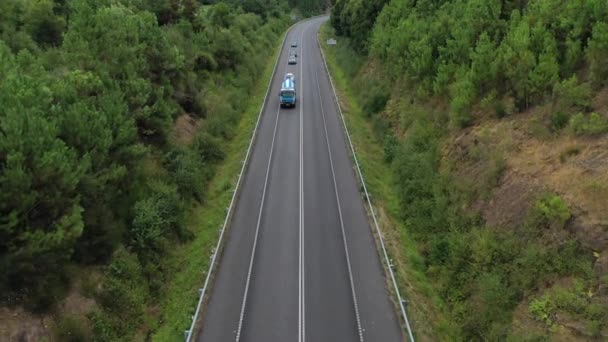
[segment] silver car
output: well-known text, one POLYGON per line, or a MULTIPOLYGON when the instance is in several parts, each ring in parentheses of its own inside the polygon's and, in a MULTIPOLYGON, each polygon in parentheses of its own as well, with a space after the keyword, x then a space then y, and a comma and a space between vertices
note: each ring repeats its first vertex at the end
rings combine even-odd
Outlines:
POLYGON ((288 60, 288 64, 293 65, 293 64, 297 64, 297 60, 295 56, 294 55, 290 55, 292 56, 289 56, 288 60))

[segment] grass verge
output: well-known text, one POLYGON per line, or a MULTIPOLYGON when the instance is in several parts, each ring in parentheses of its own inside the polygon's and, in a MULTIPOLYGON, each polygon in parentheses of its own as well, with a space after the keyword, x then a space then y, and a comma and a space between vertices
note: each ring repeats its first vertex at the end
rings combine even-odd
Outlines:
MULTIPOLYGON (((272 75, 274 65, 279 51, 278 47, 272 57, 268 61, 262 76, 258 80, 249 104, 240 121, 234 137, 228 144, 226 151, 226 159, 218 165, 216 173, 209 185, 209 191, 204 204, 193 207, 187 221, 187 226, 195 235, 194 240, 174 252, 168 261, 170 269, 176 270, 175 276, 167 288, 166 298, 160 305, 160 310, 163 314, 161 322, 152 339, 156 341, 183 341, 184 330, 188 329, 195 311, 199 294, 198 290, 203 284, 210 262, 211 252, 216 244, 237 179, 257 118, 262 103, 266 92, 268 80, 272 75)), ((283 40, 282 34, 275 46, 279 46, 283 40)))
MULTIPOLYGON (((434 290, 430 281, 424 273, 425 266, 422 258, 419 254, 415 243, 408 234, 407 228, 399 220, 399 201, 394 185, 394 175, 390 166, 384 160, 383 144, 374 133, 373 125, 363 112, 359 101, 350 85, 359 67, 353 63, 361 63, 361 59, 353 58, 347 42, 343 40, 330 47, 322 44, 330 71, 334 80, 343 112, 372 201, 380 227, 383 232, 388 253, 394 264, 399 287, 408 302, 406 309, 415 335, 419 341, 453 340, 458 331, 444 318, 445 305, 434 290)), ((320 38, 321 42, 336 35, 327 23, 321 27, 320 38)))

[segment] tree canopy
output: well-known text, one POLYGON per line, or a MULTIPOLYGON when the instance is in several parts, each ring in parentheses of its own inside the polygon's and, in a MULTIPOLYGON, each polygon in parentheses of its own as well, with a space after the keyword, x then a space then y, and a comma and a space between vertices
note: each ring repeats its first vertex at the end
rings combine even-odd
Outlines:
POLYGON ((66 268, 70 264, 105 264, 120 246, 136 255, 145 279, 162 279, 162 256, 171 245, 189 238, 190 234, 184 227, 183 216, 192 201, 204 201, 206 185, 213 173, 215 164, 223 158, 222 141, 229 138, 246 101, 232 103, 226 99, 250 91, 275 42, 288 23, 286 2, 277 0, 225 1, 206 4, 193 0, 8 0, 0 2, 0 265, 4 271, 0 277, 0 291, 6 295, 3 301, 26 304, 30 309, 43 310, 60 298, 69 279, 66 268), (178 144, 172 137, 174 122, 179 115, 188 115, 205 122, 190 145, 178 144))
POLYGON ((608 18, 608 5, 602 0, 583 0, 563 1, 557 0, 527 1, 513 0, 495 1, 471 0, 461 1, 401 0, 383 1, 337 0, 332 12, 332 24, 338 33, 349 36, 357 49, 385 62, 393 78, 407 80, 424 93, 442 96, 448 88, 453 88, 449 95, 456 113, 470 106, 475 100, 495 92, 502 96, 512 97, 520 110, 545 100, 556 83, 575 74, 586 60, 589 65, 591 78, 596 86, 603 85, 606 78, 605 23, 608 18))

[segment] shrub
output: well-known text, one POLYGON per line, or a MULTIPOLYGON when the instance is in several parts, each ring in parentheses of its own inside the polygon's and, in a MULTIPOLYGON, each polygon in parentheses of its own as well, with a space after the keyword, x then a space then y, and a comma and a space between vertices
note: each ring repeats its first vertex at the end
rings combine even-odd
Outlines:
POLYGON ((580 110, 584 110, 588 109, 591 103, 591 87, 587 84, 579 84, 576 76, 575 75, 556 84, 553 89, 553 105, 559 110, 564 110, 574 108, 580 110))
POLYGON ((551 124, 551 129, 554 131, 558 131, 567 126, 568 123, 570 119, 570 116, 564 112, 560 111, 557 111, 552 114, 550 118, 551 124))
POLYGON ((93 320, 94 330, 96 334, 100 333, 99 329, 103 327, 107 330, 104 334, 112 332, 121 335, 130 330, 140 322, 144 312, 144 307, 148 294, 146 283, 144 279, 141 266, 138 260, 137 256, 123 248, 119 248, 113 255, 111 264, 106 269, 105 274, 106 278, 102 288, 98 295, 99 301, 104 311, 99 313, 96 320, 93 320))
POLYGON ((571 216, 570 210, 567 205, 559 196, 555 195, 549 195, 539 200, 536 204, 536 210, 539 215, 539 224, 546 224, 562 228, 571 216))
POLYGON ((59 322, 55 325, 54 332, 55 337, 58 341, 73 342, 83 342, 91 340, 90 334, 86 325, 86 321, 81 317, 68 315, 61 318, 59 322))
POLYGON ((592 80, 595 86, 602 86, 606 84, 608 77, 608 63, 606 63, 606 56, 608 53, 608 23, 604 22, 599 22, 594 25, 592 32, 592 37, 589 41, 587 51, 587 60, 589 64, 592 80))
POLYGON ((458 81, 453 85, 452 89, 451 112, 451 120, 455 127, 464 128, 470 125, 472 122, 471 108, 474 100, 475 92, 474 86, 468 74, 462 77, 460 81, 458 81))
POLYGON ((585 316, 590 319, 597 320, 603 320, 605 321, 608 315, 608 308, 605 306, 598 303, 592 303, 586 307, 585 310, 585 316))
POLYGON ((390 93, 381 87, 375 85, 372 89, 371 94, 363 99, 363 103, 362 108, 365 113, 369 116, 371 116, 380 112, 383 111, 390 97, 390 93))
POLYGON ((584 293, 582 287, 582 283, 577 280, 572 288, 567 288, 559 287, 553 288, 550 294, 553 298, 557 308, 564 310, 570 313, 578 314, 583 313, 587 304, 587 300, 584 297, 584 293))
POLYGON ((549 326, 553 324, 553 322, 550 316, 553 309, 553 305, 552 305, 547 297, 543 296, 542 298, 534 299, 530 302, 529 307, 530 312, 536 320, 543 322, 549 326))
POLYGON ((202 162, 202 157, 198 156, 194 151, 188 148, 180 147, 173 147, 165 156, 164 163, 170 172, 180 194, 186 198, 193 198, 201 202, 205 189, 206 181, 210 176, 210 172, 207 172, 208 167, 202 162))
POLYGON ((487 96, 482 99, 480 103, 481 107, 484 111, 493 113, 498 119, 503 118, 508 115, 507 107, 501 100, 497 98, 497 94, 495 90, 492 90, 487 96))
POLYGON ((608 132, 608 120, 599 114, 594 112, 587 116, 581 113, 577 114, 570 119, 570 127, 573 133, 578 136, 594 136, 604 134, 608 132))
POLYGON ((221 140, 205 132, 203 132, 198 135, 194 147, 195 149, 205 162, 214 163, 224 159, 225 153, 222 148, 221 140))
POLYGON ((153 252, 160 253, 164 252, 164 247, 169 239, 173 237, 181 238, 186 237, 186 231, 183 225, 183 215, 184 209, 176 187, 160 181, 151 182, 151 193, 148 197, 137 202, 134 207, 134 217, 130 232, 131 239, 130 244, 139 254, 153 252))
POLYGON ((395 136, 391 133, 387 133, 386 135, 385 133, 384 144, 384 158, 387 163, 388 163, 392 162, 397 152, 399 146, 399 142, 395 136))
POLYGON ((102 311, 96 310, 89 315, 94 335, 96 341, 107 342, 119 340, 117 334, 120 334, 115 329, 109 315, 102 311))

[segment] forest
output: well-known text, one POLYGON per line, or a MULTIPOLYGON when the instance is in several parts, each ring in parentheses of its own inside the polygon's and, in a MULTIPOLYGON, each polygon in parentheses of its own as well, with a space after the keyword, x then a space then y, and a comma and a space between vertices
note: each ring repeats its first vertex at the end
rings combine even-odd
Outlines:
MULTIPOLYGON (((594 340, 608 337, 608 279, 606 257, 605 230, 608 193, 605 164, 584 168, 585 160, 602 154, 608 127, 608 112, 604 102, 608 76, 608 2, 601 0, 500 0, 336 0, 331 12, 331 32, 338 36, 338 47, 328 53, 353 94, 348 100, 358 104, 384 148, 384 161, 391 169, 390 187, 394 185, 399 208, 394 215, 404 227, 399 234, 411 236, 421 257, 403 261, 420 272, 422 281, 410 279, 404 287, 420 281, 440 297, 440 304, 433 304, 445 317, 444 323, 431 323, 433 332, 422 336, 432 340, 483 340, 542 341, 560 337, 569 340, 594 340), (584 236, 591 231, 598 235, 584 236)), ((419 322, 427 319, 428 310, 420 309, 414 316, 419 322)), ((400 253, 409 254, 404 244, 400 253)))
MULTIPOLYGON (((190 241, 194 235, 185 222, 193 207, 206 201, 207 185, 225 156, 225 144, 233 137, 242 112, 250 104, 245 99, 271 58, 285 29, 290 25, 290 8, 297 7, 306 15, 321 10, 320 1, 278 0, 4 0, 0 2, 0 270, 1 305, 20 306, 33 313, 46 314, 67 295, 73 278, 91 265, 103 268, 101 284, 86 284, 100 308, 88 317, 96 340, 129 339, 143 319, 145 307, 163 296, 165 284, 172 272, 165 260, 169 252, 190 241), (185 118, 194 123, 190 133, 179 131, 178 122, 185 118)), ((67 331, 74 340, 89 339, 70 321, 58 336, 67 331)))

